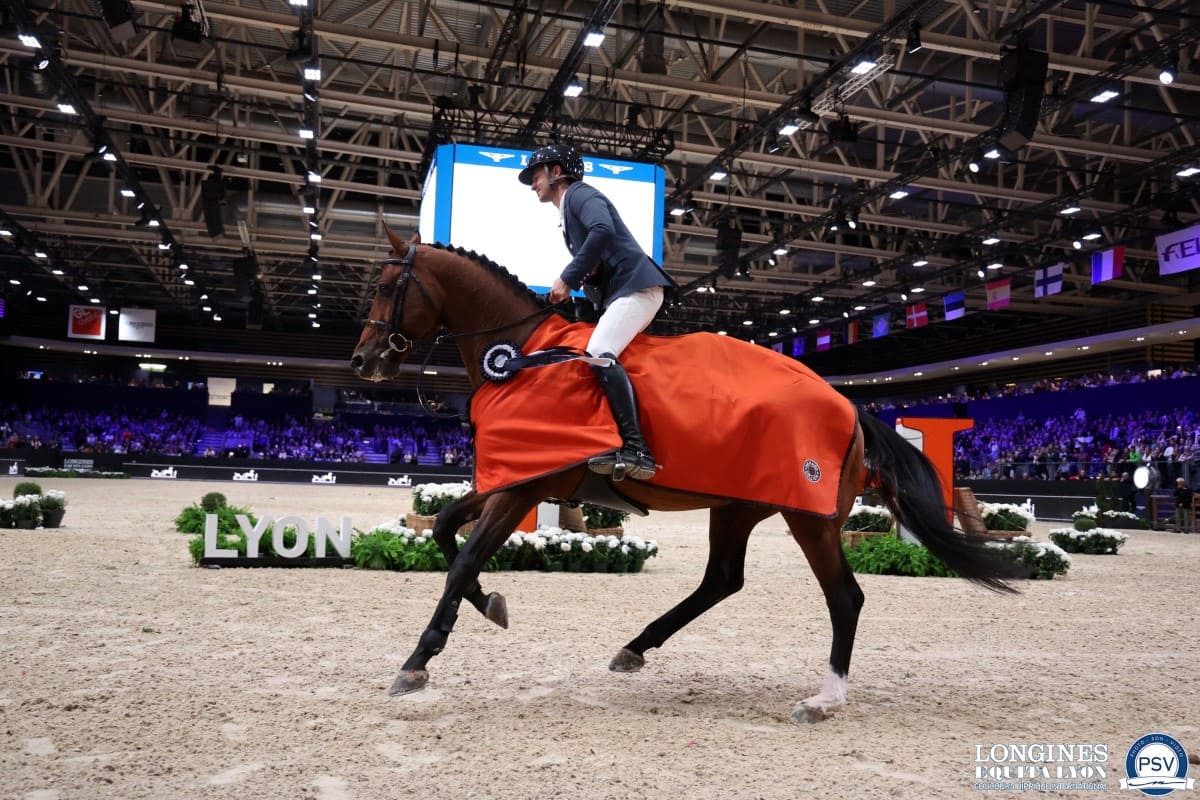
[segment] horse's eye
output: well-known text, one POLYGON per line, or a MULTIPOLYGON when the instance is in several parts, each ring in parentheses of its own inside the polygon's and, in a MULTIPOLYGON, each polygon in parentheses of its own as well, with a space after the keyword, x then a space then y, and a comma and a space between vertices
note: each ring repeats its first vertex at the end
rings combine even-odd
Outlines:
POLYGON ((381 283, 378 288, 378 295, 382 297, 389 297, 393 294, 394 288, 394 284, 390 283, 381 283))

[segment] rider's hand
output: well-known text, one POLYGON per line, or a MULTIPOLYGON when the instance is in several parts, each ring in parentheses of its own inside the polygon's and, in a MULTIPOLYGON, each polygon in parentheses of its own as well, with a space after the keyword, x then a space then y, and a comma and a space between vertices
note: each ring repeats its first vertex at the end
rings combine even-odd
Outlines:
POLYGON ((561 302, 570 296, 570 289, 560 278, 556 278, 550 290, 549 297, 552 303, 557 303, 561 302))

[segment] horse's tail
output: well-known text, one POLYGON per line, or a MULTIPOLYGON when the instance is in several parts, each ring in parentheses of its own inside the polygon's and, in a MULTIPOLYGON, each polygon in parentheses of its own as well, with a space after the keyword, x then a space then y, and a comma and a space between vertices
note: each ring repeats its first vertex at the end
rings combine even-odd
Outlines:
POLYGON ((885 504, 893 513, 897 522, 908 530, 933 554, 962 577, 994 591, 1016 593, 1005 579, 1028 577, 1027 569, 1004 558, 987 545, 988 538, 958 532, 947 520, 939 478, 929 458, 904 440, 896 431, 874 416, 860 412, 859 421, 863 434, 869 486, 877 488, 885 504))

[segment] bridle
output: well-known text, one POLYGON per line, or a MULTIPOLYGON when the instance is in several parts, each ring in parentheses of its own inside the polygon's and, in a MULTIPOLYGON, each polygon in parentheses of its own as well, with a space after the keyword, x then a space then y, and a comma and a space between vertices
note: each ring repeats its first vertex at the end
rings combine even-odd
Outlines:
MULTIPOLYGON (((383 295, 389 292, 393 295, 391 322, 368 318, 363 321, 364 325, 386 332, 386 342, 388 349, 383 356, 397 358, 415 349, 415 343, 399 330, 405 298, 410 280, 415 284, 427 304, 436 311, 437 306, 414 270, 416 244, 409 243, 405 255, 400 258, 388 258, 380 262, 382 266, 400 264, 403 268, 400 275, 395 281, 379 284, 378 292, 383 295)), ((419 403, 428 414, 441 417, 425 400, 420 385, 421 378, 432 357, 435 347, 442 342, 499 332, 513 328, 535 318, 552 312, 569 300, 544 307, 513 322, 491 328, 459 333, 444 332, 437 335, 429 348, 416 380, 416 389, 419 403)))
POLYGON ((400 275, 396 280, 389 283, 381 283, 378 288, 379 293, 385 296, 390 292, 393 297, 393 306, 390 322, 368 318, 364 320, 364 325, 386 332, 387 354, 399 356, 413 349, 413 342, 398 329, 402 318, 403 305, 410 280, 414 282, 431 308, 435 307, 429 294, 413 270, 415 255, 417 246, 410 243, 403 258, 388 258, 381 262, 382 267, 397 264, 403 267, 400 275))

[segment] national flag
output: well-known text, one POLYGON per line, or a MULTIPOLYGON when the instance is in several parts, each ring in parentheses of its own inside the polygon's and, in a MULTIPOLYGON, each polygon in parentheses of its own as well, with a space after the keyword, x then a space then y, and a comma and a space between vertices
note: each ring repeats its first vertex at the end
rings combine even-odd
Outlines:
POLYGON ((906 307, 906 328, 912 329, 922 327, 928 325, 928 314, 926 305, 923 301, 906 307))
POLYGON ((1125 248, 1121 246, 1117 246, 1109 250, 1098 252, 1092 254, 1092 285, 1121 277, 1123 273, 1123 260, 1125 248))
POLYGON ((1010 277, 987 283, 986 289, 987 293, 987 306, 988 310, 996 310, 1008 306, 1010 303, 1011 281, 1010 277))
POLYGON ((945 319, 948 321, 959 319, 965 315, 965 296, 964 292, 960 290, 946 295, 944 298, 944 307, 945 319))
POLYGON ((891 312, 884 312, 874 316, 873 320, 872 333, 872 338, 879 338, 888 335, 891 325, 891 312))
POLYGON ((803 356, 805 352, 806 339, 806 335, 801 335, 793 338, 792 343, 792 357, 798 357, 803 356))
POLYGON ((830 349, 831 337, 831 330, 827 329, 821 329, 816 332, 816 351, 825 351, 830 349))
POLYGON ((1063 284, 1063 269, 1065 265, 1061 262, 1042 269, 1035 270, 1035 299, 1061 293, 1063 284))
POLYGON ((859 322, 856 320, 847 321, 846 336, 846 345, 856 344, 859 340, 859 322))

